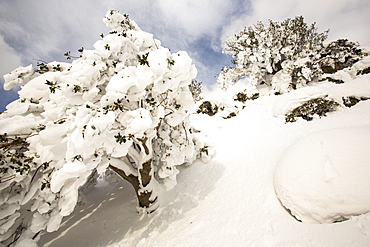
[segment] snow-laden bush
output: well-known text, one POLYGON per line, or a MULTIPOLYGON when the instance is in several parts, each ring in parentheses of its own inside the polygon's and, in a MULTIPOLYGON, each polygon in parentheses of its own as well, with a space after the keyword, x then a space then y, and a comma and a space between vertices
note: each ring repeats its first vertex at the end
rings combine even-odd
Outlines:
POLYGON ((258 95, 254 95, 251 99, 244 94, 238 92, 243 91, 244 85, 243 81, 240 81, 230 86, 230 88, 226 91, 216 88, 212 92, 208 92, 203 100, 197 102, 195 108, 194 113, 201 114, 205 114, 213 117, 227 119, 237 116, 241 110, 245 108, 247 101, 252 100, 258 98, 258 95))
POLYGON ((255 99, 259 98, 259 94, 257 93, 253 95, 250 97, 248 97, 246 93, 242 92, 237 93, 234 97, 234 100, 237 101, 244 103, 249 100, 255 100, 255 99))
POLYGON ((209 116, 214 116, 221 117, 227 119, 237 116, 240 110, 244 108, 246 101, 251 100, 256 100, 260 95, 256 94, 251 97, 248 97, 246 94, 241 92, 237 93, 230 99, 226 98, 232 96, 229 94, 225 94, 222 92, 220 92, 221 97, 215 98, 209 100, 205 100, 197 104, 196 113, 199 114, 205 114, 209 116))
POLYGON ((150 213, 159 206, 158 190, 163 186, 168 190, 176 185, 177 166, 192 163, 197 157, 207 162, 213 153, 205 138, 190 126, 188 118, 189 112, 194 106, 194 100, 188 87, 197 72, 187 52, 172 53, 161 45, 152 35, 141 30, 134 21, 116 11, 109 11, 104 19, 104 23, 112 29, 111 33, 95 43, 94 50, 83 50, 80 58, 70 64, 53 62, 35 70, 31 66, 19 68, 5 76, 5 88, 9 89, 16 85, 24 85, 18 94, 20 98, 7 106, 7 111, 0 116, 1 151, 0 216, 0 241, 6 245, 32 242, 44 230, 50 232, 58 229, 62 219, 73 211, 78 199, 78 191, 95 171, 102 174, 108 167, 132 184, 137 194, 139 205, 144 211, 150 213))
POLYGON ((212 116, 224 118, 224 119, 228 119, 237 116, 241 109, 243 108, 243 104, 241 102, 237 102, 232 100, 228 100, 224 98, 220 97, 220 98, 202 101, 201 103, 198 103, 198 107, 196 109, 196 113, 199 114, 205 114, 212 117, 212 116))
POLYGON ((338 40, 331 42, 324 47, 320 52, 321 58, 319 62, 321 70, 325 73, 330 74, 334 73, 339 70, 350 67, 357 62, 367 54, 363 51, 358 43, 352 42, 346 39, 338 39, 338 40))
POLYGON ((369 98, 367 97, 363 97, 349 96, 345 96, 347 97, 342 97, 343 104, 347 107, 349 108, 352 107, 357 104, 361 101, 369 100, 369 98))
POLYGON ((303 103, 299 106, 295 108, 289 113, 286 114, 285 122, 294 122, 298 119, 296 118, 301 118, 307 121, 311 121, 315 115, 320 116, 318 117, 326 116, 326 114, 330 112, 335 111, 339 104, 333 100, 327 99, 326 100, 327 95, 326 97, 322 97, 311 99, 303 103))
POLYGON ((267 87, 269 93, 285 93, 289 91, 303 86, 312 81, 318 80, 321 72, 320 68, 317 62, 320 58, 319 52, 323 46, 323 42, 327 37, 328 30, 322 33, 317 33, 317 28, 315 23, 309 25, 305 22, 303 17, 301 16, 292 19, 288 19, 280 23, 271 21, 266 25, 260 22, 253 26, 244 29, 226 40, 224 51, 231 54, 234 59, 235 68, 226 67, 222 69, 218 79, 219 88, 226 89, 232 84, 242 78, 246 78, 246 92, 249 97, 257 93, 260 87, 267 87))
POLYGON ((191 84, 189 86, 190 92, 191 92, 193 97, 196 102, 202 100, 204 96, 203 95, 203 89, 202 82, 198 82, 197 80, 192 80, 191 84))
POLYGON ((218 106, 213 104, 209 101, 203 101, 199 106, 196 112, 196 113, 201 114, 206 114, 210 116, 214 116, 218 111, 218 106))

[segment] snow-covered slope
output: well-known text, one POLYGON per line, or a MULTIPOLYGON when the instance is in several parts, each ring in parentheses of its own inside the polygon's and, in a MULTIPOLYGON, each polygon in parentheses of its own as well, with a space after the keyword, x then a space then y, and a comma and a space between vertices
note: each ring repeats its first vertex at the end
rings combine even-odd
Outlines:
MULTIPOLYGON (((288 96, 276 96, 262 97, 254 101, 248 101, 237 117, 229 119, 199 115, 192 116, 192 122, 198 129, 208 132, 212 137, 217 154, 209 164, 197 163, 182 170, 178 177, 178 186, 167 194, 165 204, 152 215, 142 215, 135 213, 136 200, 134 192, 124 181, 108 184, 102 181, 96 189, 99 193, 87 193, 83 205, 79 205, 71 216, 67 217, 65 222, 58 232, 43 235, 39 242, 40 246, 162 246, 304 246, 370 246, 370 213, 351 217, 347 221, 331 224, 310 224, 297 221, 282 205, 276 195, 274 185, 274 176, 277 165, 297 141, 322 131, 328 133, 332 130, 349 129, 361 133, 362 129, 370 127, 370 101, 363 101, 350 108, 342 108, 326 117, 308 122, 302 120, 286 124, 283 115, 276 115, 276 106, 288 96)), ((358 149, 348 154, 342 153, 343 157, 351 158, 364 155, 366 145, 358 145, 358 149)), ((360 138, 362 142, 368 143, 366 138, 360 138)), ((357 179, 349 175, 348 180, 357 179)), ((370 165, 370 160, 365 160, 366 164, 370 165)), ((333 145, 331 151, 337 148, 333 145)), ((361 174, 368 177, 370 174, 361 174)))

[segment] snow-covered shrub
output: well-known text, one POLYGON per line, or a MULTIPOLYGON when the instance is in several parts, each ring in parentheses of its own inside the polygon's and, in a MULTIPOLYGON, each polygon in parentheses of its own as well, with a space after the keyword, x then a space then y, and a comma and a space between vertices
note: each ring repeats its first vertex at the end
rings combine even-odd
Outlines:
POLYGON ((238 93, 234 96, 234 100, 236 101, 240 101, 240 102, 244 103, 248 100, 254 100, 258 98, 259 96, 258 92, 250 97, 249 98, 247 94, 243 92, 240 92, 238 93))
POLYGON ((369 100, 369 98, 367 97, 363 97, 349 96, 345 96, 347 97, 342 97, 343 105, 345 105, 345 106, 350 108, 351 107, 355 105, 361 101, 369 100))
POLYGON ((219 99, 206 100, 199 103, 195 113, 200 114, 205 114, 209 116, 222 117, 220 118, 228 119, 237 116, 240 111, 240 110, 244 108, 244 103, 240 102, 236 100, 226 100, 222 98, 217 98, 219 99))
POLYGON ((194 113, 201 114, 206 114, 210 116, 227 119, 237 116, 241 110, 245 108, 247 101, 256 99, 259 97, 258 92, 254 95, 249 96, 245 93, 243 80, 238 82, 230 86, 227 91, 225 91, 219 88, 215 88, 214 91, 208 93, 204 99, 196 103, 196 107, 194 113))
POLYGON ((323 97, 318 97, 320 98, 311 99, 305 102, 301 105, 292 110, 290 113, 286 114, 285 122, 295 122, 299 117, 307 121, 309 121, 313 120, 313 115, 318 115, 319 117, 326 116, 326 114, 330 112, 335 111, 339 104, 333 100, 330 100, 323 97))
POLYGON ((202 82, 198 82, 197 80, 192 80, 191 85, 190 83, 189 88, 191 92, 193 97, 196 102, 202 100, 203 98, 203 89, 202 82))
POLYGON ((370 67, 368 67, 364 69, 358 71, 356 75, 362 75, 369 74, 370 72, 370 67))
POLYGON ((7 106, 7 111, 0 116, 1 151, 2 159, 1 163, 0 204, 0 241, 5 245, 9 245, 36 240, 40 232, 45 230, 49 232, 57 230, 63 217, 68 215, 73 211, 78 199, 79 190, 96 171, 99 175, 110 168, 133 185, 136 192, 141 209, 148 213, 153 212, 159 205, 158 192, 162 186, 168 190, 176 185, 177 166, 191 163, 198 158, 208 162, 213 153, 209 144, 202 134, 191 127, 189 121, 189 112, 195 105, 189 86, 197 73, 196 69, 187 53, 182 51, 173 54, 161 45, 152 35, 141 30, 134 21, 116 11, 109 11, 104 19, 104 23, 112 29, 111 33, 95 43, 94 50, 81 50, 81 57, 69 64, 57 63, 44 64, 36 70, 31 66, 19 68, 5 76, 5 89, 9 89, 16 85, 24 85, 19 92, 20 98, 7 106))
POLYGON ((218 111, 218 109, 219 109, 217 105, 213 104, 209 101, 203 101, 199 106, 196 112, 196 113, 201 114, 206 114, 210 116, 214 116, 218 111))
POLYGON ((345 106, 350 108, 351 107, 355 105, 361 101, 361 100, 355 97, 351 96, 347 97, 343 97, 343 99, 342 97, 343 103, 345 106))
POLYGON ((326 77, 325 80, 327 80, 336 84, 340 84, 345 83, 342 79, 337 79, 330 77, 326 77))
POLYGON ((321 70, 325 73, 330 74, 334 73, 339 70, 350 67, 355 63, 359 61, 360 59, 366 55, 366 52, 362 51, 359 44, 354 42, 349 41, 346 39, 338 39, 338 40, 331 42, 324 47, 320 53, 321 54, 321 58, 319 62, 321 70))
POLYGON ((315 22, 310 25, 306 24, 303 17, 300 16, 293 19, 288 19, 280 23, 271 21, 266 25, 260 22, 253 26, 244 29, 238 33, 228 38, 226 42, 224 51, 231 54, 234 58, 235 68, 226 67, 221 72, 218 79, 219 87, 223 89, 227 88, 236 81, 242 78, 246 78, 246 83, 247 93, 249 97, 257 92, 260 86, 268 87, 270 93, 284 93, 299 87, 303 86, 312 81, 318 80, 321 72, 317 62, 320 57, 319 51, 321 50, 323 41, 327 38, 328 31, 318 34, 315 22))

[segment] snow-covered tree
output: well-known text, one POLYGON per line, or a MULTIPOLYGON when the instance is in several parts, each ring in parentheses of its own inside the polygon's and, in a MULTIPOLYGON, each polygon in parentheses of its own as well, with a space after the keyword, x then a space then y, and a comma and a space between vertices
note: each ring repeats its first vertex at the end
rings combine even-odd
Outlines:
POLYGON ((261 85, 268 87, 270 93, 284 93, 301 86, 318 78, 321 71, 316 61, 320 58, 318 51, 322 48, 322 43, 327 37, 328 30, 321 33, 317 32, 316 23, 309 25, 305 22, 303 17, 300 16, 293 19, 287 19, 281 23, 271 21, 266 25, 260 22, 253 26, 244 29, 226 40, 224 51, 232 55, 234 59, 235 68, 227 67, 222 69, 218 79, 219 88, 226 89, 241 78, 245 78, 246 84, 245 91, 249 98, 259 92, 258 90, 261 85))
POLYGON ((153 212, 159 205, 158 190, 164 186, 168 191, 176 184, 177 166, 191 163, 199 157, 205 162, 209 160, 213 152, 204 136, 189 125, 189 111, 194 107, 194 100, 188 87, 197 73, 191 59, 186 52, 172 53, 150 34, 141 30, 135 22, 115 11, 109 11, 103 21, 113 31, 94 44, 94 50, 81 50, 81 57, 70 63, 54 62, 40 65, 38 70, 30 66, 17 69, 5 76, 5 89, 9 89, 16 85, 23 85, 19 93, 20 98, 7 106, 7 111, 0 116, 0 152, 1 158, 0 177, 0 241, 7 246, 22 243, 27 245, 34 244, 40 232, 44 230, 50 232, 58 229, 62 219, 73 211, 78 199, 78 191, 94 173, 102 173, 109 168, 131 183, 136 191, 140 208, 147 213, 153 212))

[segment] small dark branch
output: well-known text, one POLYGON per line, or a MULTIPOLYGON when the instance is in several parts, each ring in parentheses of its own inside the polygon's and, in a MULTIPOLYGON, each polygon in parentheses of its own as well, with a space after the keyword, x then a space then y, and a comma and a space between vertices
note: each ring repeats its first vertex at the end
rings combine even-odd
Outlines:
POLYGON ((32 238, 33 240, 37 238, 36 237, 42 232, 40 231, 36 233, 32 238))
POLYGON ((71 55, 71 51, 69 51, 65 53, 64 56, 65 56, 67 60, 71 60, 72 58, 76 59, 81 58, 76 56, 71 55))
POLYGON ((40 165, 36 170, 33 175, 31 179, 30 183, 31 185, 33 181, 38 172, 43 166, 44 165, 40 165))
POLYGON ((12 175, 7 177, 1 178, 0 179, 0 183, 3 183, 11 180, 15 178, 15 174, 12 175))
POLYGON ((32 59, 32 60, 46 64, 48 63, 43 60, 36 59, 32 59))

